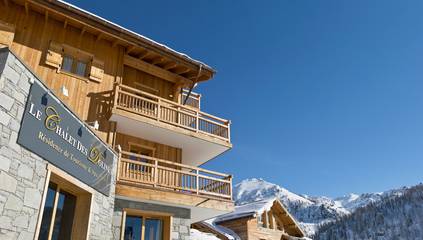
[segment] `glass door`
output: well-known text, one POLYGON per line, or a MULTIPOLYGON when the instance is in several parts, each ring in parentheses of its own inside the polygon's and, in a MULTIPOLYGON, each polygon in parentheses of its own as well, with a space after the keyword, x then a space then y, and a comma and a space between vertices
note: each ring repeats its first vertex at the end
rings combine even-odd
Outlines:
POLYGON ((153 218, 138 216, 131 216, 127 215, 126 218, 125 223, 124 236, 124 240, 163 240, 163 219, 157 219, 153 218))
POLYGON ((61 189, 57 184, 50 181, 44 207, 42 220, 38 240, 70 240, 72 237, 72 229, 75 210, 76 200, 76 196, 73 195, 61 189))

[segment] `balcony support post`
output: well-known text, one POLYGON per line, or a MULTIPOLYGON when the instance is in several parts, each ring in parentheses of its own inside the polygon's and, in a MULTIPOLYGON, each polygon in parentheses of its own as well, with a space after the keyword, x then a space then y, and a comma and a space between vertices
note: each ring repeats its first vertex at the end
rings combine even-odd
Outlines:
POLYGON ((200 112, 196 111, 196 131, 198 134, 199 130, 199 113, 200 112))
POLYGON ((117 84, 115 85, 114 94, 114 101, 113 108, 116 108, 118 104, 119 87, 119 85, 117 84))
POLYGON ((119 181, 120 174, 122 173, 120 172, 121 166, 121 152, 118 148, 118 157, 117 166, 116 177, 116 181, 119 181))
POLYGON ((199 171, 200 170, 196 169, 196 194, 199 195, 199 171))
POLYGON ((153 160, 155 161, 154 174, 154 187, 157 187, 158 181, 158 162, 157 160, 153 160))
POLYGON ((161 105, 161 101, 159 97, 157 104, 157 111, 156 115, 157 121, 160 121, 161 111, 161 107, 160 107, 161 105))

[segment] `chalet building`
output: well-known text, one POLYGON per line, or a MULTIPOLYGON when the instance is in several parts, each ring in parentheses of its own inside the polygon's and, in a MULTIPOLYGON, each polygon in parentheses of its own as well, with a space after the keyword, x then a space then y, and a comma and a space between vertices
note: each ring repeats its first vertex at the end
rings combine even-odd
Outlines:
POLYGON ((198 167, 232 148, 230 137, 230 121, 204 112, 201 103, 202 95, 192 91, 195 86, 213 78, 215 71, 210 67, 170 48, 63 1, 53 0, 5 0, 0 2, 0 239, 61 239, 107 239, 134 240, 189 239, 190 224, 233 211, 232 190, 232 176, 198 167))
POLYGON ((211 220, 195 223, 192 226, 193 228, 206 233, 210 233, 223 240, 293 240, 308 239, 294 218, 289 213, 283 205, 278 199, 269 199, 234 207, 235 211, 223 215, 211 220))

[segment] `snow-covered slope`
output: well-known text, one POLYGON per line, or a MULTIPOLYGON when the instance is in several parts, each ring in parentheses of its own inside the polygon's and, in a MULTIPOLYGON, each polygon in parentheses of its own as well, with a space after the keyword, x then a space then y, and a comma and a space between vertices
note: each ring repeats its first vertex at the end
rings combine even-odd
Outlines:
POLYGON ((320 224, 330 222, 351 213, 356 209, 381 200, 385 196, 399 196, 403 194, 406 188, 379 193, 361 194, 362 195, 350 194, 346 196, 333 199, 326 197, 313 197, 305 195, 300 195, 293 193, 288 190, 277 185, 266 181, 262 179, 245 179, 234 187, 234 197, 236 204, 243 204, 264 199, 277 197, 288 209, 301 225, 303 229, 309 236, 314 234, 320 224))
POLYGON ((313 238, 317 240, 338 239, 352 240, 359 239, 392 240, 396 239, 417 240, 423 239, 423 184, 408 188, 386 192, 381 194, 371 195, 372 200, 381 196, 383 197, 363 207, 358 208, 353 212, 333 222, 320 226, 318 230, 313 238))
POLYGON ((352 193, 346 196, 335 198, 334 201, 338 203, 338 204, 342 206, 350 212, 354 211, 355 210, 360 207, 363 207, 371 203, 374 203, 379 201, 385 197, 392 196, 401 196, 407 188, 405 187, 399 189, 391 190, 385 192, 373 193, 367 193, 359 195, 355 194, 352 193))

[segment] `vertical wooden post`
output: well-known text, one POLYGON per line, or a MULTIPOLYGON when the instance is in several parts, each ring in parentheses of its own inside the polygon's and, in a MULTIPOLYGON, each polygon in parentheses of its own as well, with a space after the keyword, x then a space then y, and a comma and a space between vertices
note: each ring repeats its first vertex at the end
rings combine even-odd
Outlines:
POLYGON ((227 136, 229 143, 231 139, 230 136, 230 128, 231 122, 229 119, 227 122, 227 136))
POLYGON ((120 240, 124 240, 125 222, 126 224, 126 211, 123 211, 122 216, 120 232, 120 240))
POLYGON ((153 160, 155 161, 154 172, 154 187, 156 187, 158 182, 158 161, 157 159, 153 160))
POLYGON ((232 175, 230 175, 229 177, 230 183, 230 185, 229 188, 230 186, 229 191, 230 199, 233 200, 232 187, 232 175))
POLYGON ((180 117, 180 108, 178 105, 177 110, 176 118, 176 122, 179 126, 181 124, 180 117))
POLYGON ((199 130, 199 111, 196 111, 196 132, 200 131, 199 130))
POLYGON ((157 115, 156 116, 158 121, 159 121, 161 113, 160 114, 161 108, 160 109, 161 102, 160 98, 158 98, 157 107, 157 115))
POLYGON ((270 229, 274 229, 274 219, 272 211, 271 210, 266 213, 268 213, 269 227, 270 229))
POLYGON ((268 215, 267 211, 264 211, 263 215, 262 213, 262 220, 265 228, 269 228, 269 224, 268 215))
POLYGON ((117 168, 116 177, 116 181, 119 181, 119 179, 121 172, 120 173, 121 165, 121 155, 120 146, 118 149, 118 155, 117 168))
POLYGON ((199 171, 200 170, 196 169, 196 190, 197 196, 199 193, 199 171))
POLYGON ((118 102, 119 86, 117 83, 115 86, 115 89, 114 94, 115 94, 114 99, 113 108, 115 109, 117 106, 118 102))
POLYGON ((51 240, 54 228, 55 220, 57 209, 58 202, 60 193, 60 188, 59 185, 56 189, 56 191, 53 206, 51 219, 49 229, 48 236, 48 240, 51 240))

